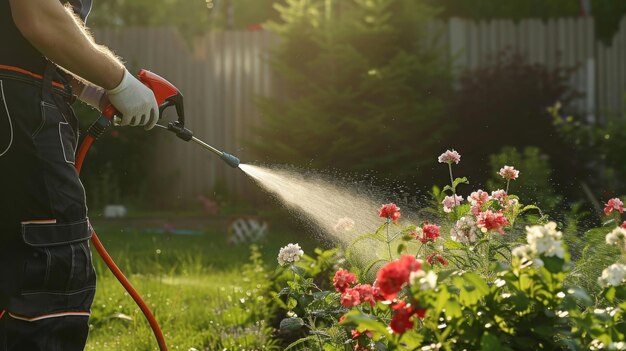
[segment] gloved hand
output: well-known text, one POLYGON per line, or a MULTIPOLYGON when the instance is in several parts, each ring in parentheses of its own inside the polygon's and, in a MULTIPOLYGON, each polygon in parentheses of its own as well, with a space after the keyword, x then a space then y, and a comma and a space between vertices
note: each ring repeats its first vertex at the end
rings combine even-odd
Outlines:
POLYGON ((111 103, 122 115, 122 119, 120 125, 124 126, 129 125, 133 126, 144 125, 146 130, 153 129, 159 118, 159 112, 158 105, 153 92, 136 78, 127 70, 125 70, 123 78, 118 86, 110 90, 106 90, 107 96, 111 103))

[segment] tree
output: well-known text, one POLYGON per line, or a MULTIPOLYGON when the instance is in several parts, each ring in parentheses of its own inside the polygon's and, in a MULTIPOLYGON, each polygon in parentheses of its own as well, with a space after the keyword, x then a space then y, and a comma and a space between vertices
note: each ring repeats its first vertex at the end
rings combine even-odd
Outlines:
POLYGON ((412 178, 419 167, 439 151, 438 139, 445 129, 442 117, 444 100, 450 91, 448 67, 434 44, 433 35, 426 31, 426 22, 436 13, 433 8, 415 0, 354 0, 349 2, 332 0, 288 0, 282 5, 276 5, 282 21, 268 26, 280 35, 283 41, 272 54, 273 67, 283 83, 284 92, 282 96, 260 99, 259 104, 264 119, 258 131, 260 140, 253 145, 258 154, 274 162, 357 171, 373 170, 383 175, 393 173, 395 179, 412 178))

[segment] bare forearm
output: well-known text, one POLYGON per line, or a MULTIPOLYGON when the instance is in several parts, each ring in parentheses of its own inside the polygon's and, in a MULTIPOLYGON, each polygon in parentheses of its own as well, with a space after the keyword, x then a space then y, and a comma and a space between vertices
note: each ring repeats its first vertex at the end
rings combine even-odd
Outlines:
POLYGON ((123 75, 123 64, 107 49, 94 43, 81 24, 56 0, 10 0, 12 15, 17 26, 27 40, 49 59, 70 72, 94 84, 110 90, 118 85, 123 75))

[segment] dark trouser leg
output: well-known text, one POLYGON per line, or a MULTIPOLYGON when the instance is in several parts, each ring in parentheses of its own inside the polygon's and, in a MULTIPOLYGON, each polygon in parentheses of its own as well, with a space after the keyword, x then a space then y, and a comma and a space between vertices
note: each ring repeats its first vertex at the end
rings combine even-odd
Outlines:
POLYGON ((34 321, 25 321, 16 319, 6 315, 0 321, 0 340, 4 339, 4 349, 0 348, 3 351, 79 351, 84 349, 89 327, 88 324, 88 316, 67 316, 50 318, 34 321))
POLYGON ((7 310, 0 323, 0 351, 56 350, 77 351, 83 350, 88 330, 88 317, 95 290, 95 274, 88 242, 91 232, 86 216, 85 193, 74 167, 74 156, 77 140, 77 121, 69 105, 68 94, 53 88, 52 79, 59 81, 50 66, 43 81, 31 82, 0 74, 0 178, 0 286, 0 310, 7 310))

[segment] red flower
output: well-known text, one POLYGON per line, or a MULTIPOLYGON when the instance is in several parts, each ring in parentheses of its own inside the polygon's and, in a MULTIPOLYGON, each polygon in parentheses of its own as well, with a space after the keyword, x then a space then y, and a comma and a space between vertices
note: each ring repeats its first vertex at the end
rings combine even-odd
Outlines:
POLYGON ((480 228, 486 230, 495 230, 504 235, 504 231, 501 229, 505 226, 508 225, 508 221, 501 211, 495 212, 490 211, 492 210, 488 210, 478 214, 476 224, 480 228))
POLYGON ((422 229, 422 238, 416 238, 424 244, 428 242, 429 241, 435 241, 439 238, 440 234, 440 227, 436 225, 432 224, 425 224, 422 229))
POLYGON ((351 330, 352 339, 357 339, 362 336, 364 335, 369 338, 372 338, 373 336, 373 332, 368 330, 364 330, 363 332, 359 332, 355 329, 351 330))
POLYGON ((390 323, 390 327, 394 333, 402 334, 402 333, 413 328, 414 324, 411 318, 415 311, 411 306, 407 306, 406 301, 400 301, 392 306, 393 312, 392 318, 390 323))
POLYGON ((377 276, 376 284, 385 299, 389 300, 393 300, 404 284, 408 282, 409 278, 411 272, 419 270, 421 267, 421 263, 415 259, 412 255, 404 255, 398 260, 390 262, 384 266, 378 271, 377 276))
POLYGON ((333 284, 336 290, 337 291, 342 293, 353 284, 357 282, 356 275, 344 269, 339 269, 335 274, 333 280, 333 284))
POLYGON ((626 221, 624 221, 621 226, 622 228, 626 229, 626 221))
POLYGON ((608 201, 605 208, 604 209, 605 214, 608 215, 614 211, 615 210, 619 211, 620 215, 624 212, 623 202, 618 198, 613 198, 609 200, 608 201))
POLYGON ((385 296, 382 293, 379 287, 375 282, 373 286, 372 287, 372 292, 374 299, 378 301, 382 301, 386 300, 385 296))
POLYGON ((340 298, 340 302, 342 306, 347 307, 351 307, 359 305, 361 303, 360 296, 359 292, 353 289, 349 288, 348 288, 341 294, 340 298))
POLYGON ((390 219, 394 222, 395 222, 401 217, 400 212, 400 208, 398 208, 395 204, 391 203, 382 206, 379 210, 379 215, 380 217, 390 219))
POLYGON ((444 266, 446 266, 448 265, 448 261, 442 256, 436 252, 432 252, 426 259, 427 262, 432 266, 438 263, 444 266))
POLYGON ((376 302, 372 286, 368 284, 358 284, 352 289, 358 292, 360 297, 361 303, 365 303, 368 302, 372 306, 371 307, 375 306, 376 302))
POLYGON ((343 315, 339 318, 339 321, 340 323, 344 321, 347 317, 345 314, 343 315))

